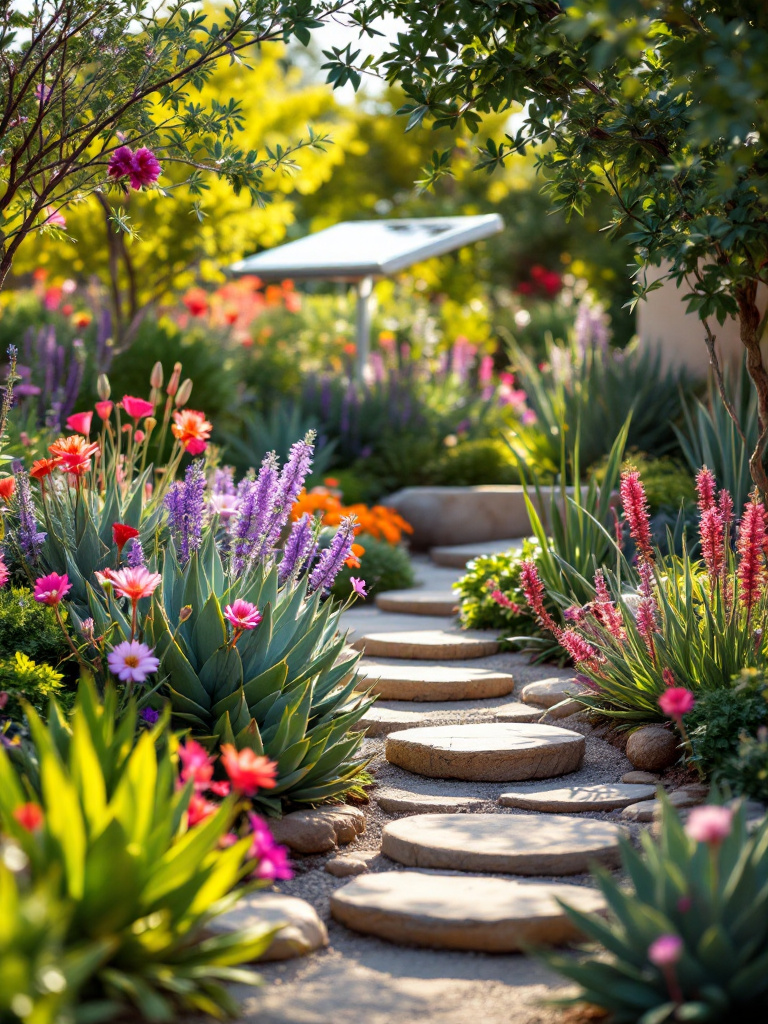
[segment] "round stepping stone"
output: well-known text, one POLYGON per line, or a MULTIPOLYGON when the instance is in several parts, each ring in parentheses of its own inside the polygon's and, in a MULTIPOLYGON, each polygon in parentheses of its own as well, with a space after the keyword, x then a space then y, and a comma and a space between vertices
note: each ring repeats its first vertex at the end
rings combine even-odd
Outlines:
POLYGON ((543 712, 539 709, 532 709, 531 706, 518 702, 512 702, 497 708, 493 716, 496 721, 501 722, 514 723, 518 722, 527 723, 537 722, 541 717, 543 712))
MULTIPOLYGON (((625 806, 622 812, 622 817, 628 820, 639 822, 649 822, 660 816, 662 811, 662 802, 658 799, 648 799, 625 806)), ((680 790, 667 795, 670 803, 679 809, 692 807, 701 801, 680 790)))
POLYGON ((465 568, 468 562, 478 557, 506 552, 513 549, 521 549, 523 541, 519 538, 488 541, 469 544, 431 547, 429 554, 433 562, 438 565, 457 568, 465 568))
POLYGON ((457 596, 449 590, 421 589, 390 591, 377 595, 376 600, 376 606, 382 611, 412 614, 453 617, 456 613, 458 600, 457 596))
MULTIPOLYGON (((565 700, 571 695, 583 689, 573 678, 564 677, 542 680, 526 684, 521 693, 522 702, 548 709, 565 700)), ((574 710, 581 710, 583 706, 574 701, 570 701, 574 706, 574 710)))
POLYGON ((509 695, 514 690, 514 678, 510 674, 482 668, 467 668, 441 664, 433 665, 420 662, 403 662, 392 664, 380 664, 364 660, 359 666, 360 681, 357 688, 367 689, 373 680, 372 692, 384 699, 419 701, 446 701, 483 699, 509 695))
POLYGON ((566 875, 586 872, 593 861, 611 867, 619 864, 619 839, 622 834, 621 826, 605 821, 555 815, 524 815, 478 813, 474 814, 426 814, 407 817, 388 823, 383 830, 381 851, 385 856, 409 867, 526 875, 566 875))
POLYGON ((337 921, 356 931, 395 942, 444 949, 505 953, 521 951, 526 944, 559 945, 580 937, 578 931, 557 902, 558 898, 586 913, 593 913, 603 908, 602 896, 594 889, 560 883, 545 884, 494 878, 408 871, 368 874, 336 890, 330 897, 331 913, 337 921))
POLYGON ((384 735, 394 731, 424 726, 428 720, 429 712, 416 712, 395 710, 374 705, 365 714, 351 729, 358 731, 365 731, 367 737, 372 737, 384 735))
POLYGON ((429 629, 425 630, 413 630, 394 633, 373 631, 354 639, 353 646, 358 650, 363 650, 370 657, 382 657, 425 660, 450 660, 491 656, 498 651, 498 642, 486 633, 476 631, 456 632, 429 629))
POLYGON ((416 774, 436 778, 452 778, 479 781, 526 781, 531 779, 556 777, 577 770, 582 763, 586 740, 579 733, 553 726, 522 723, 471 723, 463 724, 425 727, 392 733, 387 737, 385 755, 388 761, 416 774))
POLYGON ((425 790, 385 788, 375 791, 374 798, 382 810, 387 814, 404 813, 416 814, 421 813, 452 813, 479 809, 486 802, 483 798, 452 792, 455 783, 434 784, 425 790))
POLYGON ((651 799, 655 796, 655 787, 648 785, 597 784, 591 785, 560 787, 540 787, 504 793, 498 799, 499 805, 530 810, 559 813, 565 812, 608 811, 625 807, 635 802, 651 799))

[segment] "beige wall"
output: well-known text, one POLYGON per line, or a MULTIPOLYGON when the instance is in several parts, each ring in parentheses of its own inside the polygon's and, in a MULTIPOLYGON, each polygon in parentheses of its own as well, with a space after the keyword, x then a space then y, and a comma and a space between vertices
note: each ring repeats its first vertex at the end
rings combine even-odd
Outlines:
MULTIPOLYGON (((684 365, 697 375, 706 376, 710 364, 703 327, 695 313, 688 314, 682 297, 687 291, 685 286, 678 289, 673 281, 668 281, 637 304, 637 331, 643 343, 661 345, 664 366, 684 365)), ((721 327, 713 317, 712 328, 717 340, 718 353, 723 361, 735 362, 743 357, 743 348, 739 339, 738 322, 730 318, 721 327)), ((663 269, 651 267, 648 271, 648 281, 656 280, 663 274, 663 269)), ((768 297, 768 289, 762 288, 760 292, 760 305, 764 310, 768 297)), ((768 342, 766 346, 765 356, 768 361, 768 342)))

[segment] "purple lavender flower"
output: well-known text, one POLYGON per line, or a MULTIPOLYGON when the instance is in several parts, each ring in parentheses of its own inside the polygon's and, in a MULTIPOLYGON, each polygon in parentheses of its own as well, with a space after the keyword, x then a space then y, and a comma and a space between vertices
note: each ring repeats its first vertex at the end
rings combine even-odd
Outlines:
POLYGON ((215 469, 212 482, 211 489, 212 494, 217 495, 236 495, 236 489, 234 483, 234 467, 230 466, 225 466, 220 468, 215 469))
POLYGON ((310 592, 318 590, 329 591, 351 552, 354 541, 357 518, 353 515, 342 519, 337 532, 330 546, 322 552, 315 567, 310 576, 309 588, 310 592))
POLYGON ((202 530, 205 511, 204 495, 205 487, 205 479, 202 460, 194 460, 187 469, 184 481, 175 483, 166 497, 165 504, 169 514, 168 519, 170 530, 178 552, 179 559, 182 564, 187 562, 192 552, 198 549, 202 541, 202 530))
POLYGON ((308 431, 303 440, 292 444, 288 460, 283 468, 276 488, 269 515, 263 526, 261 541, 258 548, 257 557, 264 558, 273 549, 288 521, 292 507, 302 490, 305 481, 311 467, 314 448, 315 431, 308 431))
POLYGON ((294 523, 284 548, 283 557, 278 570, 278 577, 281 584, 293 576, 298 576, 304 566, 309 560, 315 549, 313 523, 313 518, 306 512, 301 518, 294 523))
POLYGON ((235 575, 239 575, 246 569, 263 534, 274 505, 279 483, 276 454, 271 452, 264 457, 257 479, 250 479, 245 487, 238 487, 239 506, 233 529, 233 546, 232 569, 235 575))
POLYGON ((127 554, 126 561, 127 566, 131 568, 139 567, 145 565, 145 560, 142 546, 139 538, 134 538, 127 554))
POLYGON ((15 471, 17 501, 18 505, 18 524, 16 532, 19 547, 25 560, 33 565, 37 564, 40 550, 48 534, 38 530, 38 524, 28 474, 20 469, 15 471))
POLYGON ((609 332, 606 315, 602 306, 584 297, 578 305, 574 325, 574 334, 577 347, 583 358, 589 349, 593 349, 606 352, 609 342, 609 332))
POLYGON ((144 721, 151 725, 155 724, 158 720, 160 716, 160 712, 150 707, 144 707, 139 713, 139 717, 144 721))

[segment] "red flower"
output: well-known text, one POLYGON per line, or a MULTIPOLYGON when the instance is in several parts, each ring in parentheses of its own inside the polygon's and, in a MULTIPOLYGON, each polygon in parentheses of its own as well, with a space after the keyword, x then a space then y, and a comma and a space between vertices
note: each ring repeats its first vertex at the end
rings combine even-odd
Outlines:
POLYGON ((0 479, 0 499, 6 502, 9 501, 15 492, 16 485, 14 476, 10 476, 0 479))
POLYGON ((114 523, 112 526, 113 539, 117 547, 119 555, 127 541, 139 536, 138 530, 126 524, 120 523, 114 523))
POLYGON ((696 487, 698 498, 698 505, 699 509, 702 514, 715 505, 715 498, 716 483, 714 475, 705 465, 698 472, 696 478, 696 487))
POLYGON ((221 761, 234 789, 247 796, 252 796, 260 789, 271 789, 276 786, 277 764, 265 756, 257 755, 251 748, 245 748, 239 752, 232 744, 221 744, 221 761))
POLYGON ((41 480, 52 473, 53 469, 59 465, 59 460, 55 458, 51 459, 42 459, 34 461, 30 470, 30 477, 41 480))
POLYGON ((625 516, 629 525, 630 533, 637 546, 640 557, 649 561, 653 561, 653 551, 651 537, 650 519, 646 494, 638 472, 633 470, 623 472, 621 477, 620 492, 625 516))
POLYGON ((16 807, 12 813, 15 820, 21 827, 30 832, 37 830, 42 824, 44 820, 44 814, 42 808, 37 803, 29 802, 16 807))
POLYGON ((557 637, 559 628, 545 607, 545 588, 539 576, 535 561, 525 561, 521 563, 520 576, 520 583, 527 602, 542 625, 549 630, 557 637))
POLYGON ((92 456, 99 452, 99 443, 88 443, 81 435, 72 435, 67 438, 61 438, 49 446, 49 451, 58 461, 60 470, 79 476, 90 469, 92 456))
POLYGON ((208 294, 201 288, 191 288, 185 294, 182 301, 191 315, 196 318, 204 316, 209 310, 208 294))
POLYGON ((218 810, 218 805, 208 800, 199 793, 193 793, 190 799, 187 810, 188 822, 190 829, 205 820, 218 810))
POLYGON ((725 562, 725 545, 726 537, 723 517, 719 509, 714 503, 714 498, 712 503, 702 512, 700 523, 700 534, 702 555, 706 565, 712 586, 714 586, 723 571, 725 562))
POLYGON ((87 437, 90 433, 93 414, 91 410, 90 411, 74 414, 68 417, 66 424, 67 428, 75 431, 87 437))
POLYGON ((129 417, 137 421, 140 418, 151 416, 154 412, 154 407, 153 403, 137 397, 125 395, 120 404, 129 417))

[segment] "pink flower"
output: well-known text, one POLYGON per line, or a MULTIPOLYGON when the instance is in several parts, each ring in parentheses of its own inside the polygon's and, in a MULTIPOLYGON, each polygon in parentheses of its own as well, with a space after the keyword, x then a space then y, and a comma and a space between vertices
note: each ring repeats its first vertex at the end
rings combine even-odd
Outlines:
POLYGON ((109 419, 113 406, 112 401, 106 400, 95 403, 95 408, 97 413, 102 420, 105 421, 109 419))
POLYGON ((683 687, 675 686, 669 688, 660 695, 658 702, 660 707, 664 714, 678 722, 682 722, 682 717, 691 711, 695 705, 695 698, 691 691, 683 687))
POLYGON ((45 219, 43 223, 55 227, 66 228, 66 219, 62 213, 51 206, 47 206, 45 209, 45 219))
POLYGON ((151 416, 154 412, 154 407, 153 403, 137 397, 125 395, 120 403, 128 416, 136 421, 141 418, 151 416))
POLYGON ((596 601, 592 611, 600 623, 617 639, 621 641, 626 638, 623 619, 621 614, 612 601, 603 570, 599 568, 595 574, 594 579, 596 594, 596 601))
POLYGON ((209 503, 212 511, 219 516, 222 521, 226 522, 235 516, 240 506, 240 500, 236 495, 220 494, 212 494, 209 499, 209 503))
POLYGON ((733 813, 731 809, 723 806, 708 805, 692 808, 685 826, 685 831, 691 838, 698 842, 703 842, 713 846, 718 846, 731 833, 733 813))
POLYGON ((256 628, 262 620, 262 616, 255 605, 250 602, 241 599, 237 599, 232 604, 225 607, 224 616, 232 625, 236 632, 240 632, 256 628))
POLYGON ((536 423, 537 419, 537 415, 534 409, 527 408, 522 414, 521 418, 521 422, 524 426, 528 426, 536 423))
POLYGON ((266 756, 258 755, 249 747, 239 751, 231 744, 221 744, 221 761, 234 789, 247 796, 252 796, 260 789, 271 789, 276 786, 277 764, 266 756))
POLYGON ((187 809, 187 816, 188 826, 191 828, 204 821, 218 810, 217 804, 208 800, 199 793, 195 792, 191 797, 187 809))
POLYGON ((125 177, 132 173, 133 165, 133 154, 129 146, 120 146, 111 154, 108 165, 108 176, 116 179, 125 177))
POLYGON ((765 508, 755 494, 754 499, 745 505, 739 529, 737 547, 739 558, 737 574, 739 585, 739 600, 749 614, 762 595, 766 584, 766 573, 764 549, 766 538, 765 508))
POLYGON ((657 967, 669 967, 678 962, 683 952, 683 941, 675 934, 665 934, 656 939, 648 949, 648 960, 657 967))
POLYGON ((53 90, 52 87, 47 86, 43 83, 37 83, 34 94, 36 99, 43 104, 47 103, 51 96, 53 90))
POLYGON ((67 575, 59 575, 55 572, 37 579, 34 588, 34 599, 39 602, 51 606, 58 605, 72 587, 67 575))
POLYGON ((361 578, 350 577, 350 582, 353 592, 363 598, 367 598, 367 594, 365 580, 361 578))
POLYGON ((67 428, 75 431, 88 437, 90 433, 92 419, 93 415, 92 410, 80 413, 74 414, 68 417, 66 421, 67 428))
POLYGON ((497 588, 491 589, 490 598, 498 605, 504 608, 514 614, 519 614, 521 610, 520 606, 497 588))
POLYGON ((1 555, 0 558, 0 588, 4 587, 8 580, 10 576, 9 571, 1 555))
POLYGON ((698 507, 702 515, 708 510, 714 507, 715 503, 715 499, 716 481, 714 475, 705 465, 699 471, 696 477, 696 487, 698 498, 698 507))
POLYGON ((131 186, 136 190, 154 183, 158 178, 162 169, 153 152, 145 147, 139 149, 133 154, 130 171, 128 172, 131 186))
POLYGON ((113 585, 116 593, 121 596, 127 597, 133 602, 151 596, 162 580, 162 576, 157 573, 152 573, 144 566, 132 567, 109 572, 109 580, 113 585))
POLYGON ((575 630, 567 629, 559 633, 558 638, 559 643, 570 655, 577 665, 582 664, 594 666, 602 660, 600 653, 579 634, 575 630))
POLYGON ((539 576, 535 562, 529 560, 521 563, 520 576, 520 583, 527 602, 540 622, 556 636, 558 632, 558 627, 545 607, 544 603, 545 595, 545 588, 539 576))
POLYGON ((637 546, 640 557, 649 561, 653 561, 653 550, 651 540, 650 518, 646 494, 638 472, 633 470, 623 472, 621 478, 620 491, 624 514, 629 525, 630 534, 637 546))
POLYGON ((643 561, 640 566, 640 576, 641 580, 639 590, 641 597, 638 606, 636 616, 637 628, 645 643, 647 649, 652 658, 655 659, 655 645, 653 637, 657 629, 657 622, 656 615, 658 608, 653 592, 652 583, 654 578, 651 563, 647 561, 643 561))
POLYGON ((107 660, 110 670, 123 682, 144 683, 149 675, 156 671, 159 665, 159 660, 147 645, 136 640, 120 642, 108 655, 107 660))
POLYGON ((269 880, 290 879, 293 874, 289 865, 287 848, 276 844, 267 824, 264 820, 254 813, 249 813, 248 817, 253 837, 248 857, 259 862, 254 872, 255 877, 269 880))
POLYGON ((712 504, 701 514, 700 525, 700 534, 702 555, 706 565, 711 584, 714 586, 723 572, 725 561, 725 531, 723 517, 717 505, 712 504))
POLYGON ((214 760, 203 746, 193 739, 187 739, 185 743, 179 745, 178 754, 182 767, 179 778, 185 783, 192 781, 196 790, 204 790, 208 788, 213 776, 213 764, 214 760))

